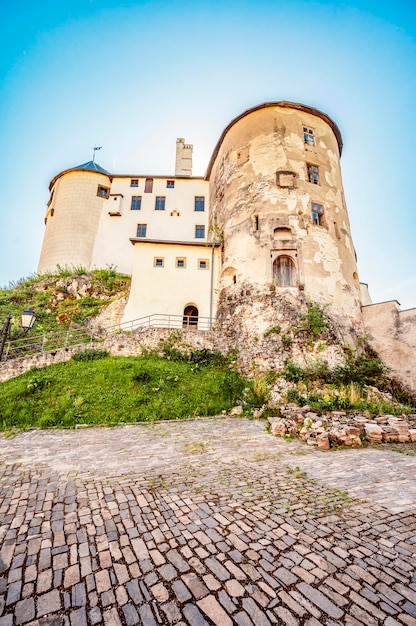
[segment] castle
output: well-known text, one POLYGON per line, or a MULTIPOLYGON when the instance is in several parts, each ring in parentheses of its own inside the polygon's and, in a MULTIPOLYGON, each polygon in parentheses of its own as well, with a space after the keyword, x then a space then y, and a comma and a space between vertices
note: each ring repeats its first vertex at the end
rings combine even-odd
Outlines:
POLYGON ((416 310, 400 311, 396 301, 372 305, 365 285, 360 284, 341 176, 342 137, 338 127, 329 116, 309 106, 281 101, 254 106, 229 123, 218 140, 204 177, 192 177, 192 147, 182 139, 177 139, 175 175, 111 174, 92 161, 59 173, 50 182, 50 197, 45 218, 46 229, 38 269, 39 273, 65 266, 81 266, 89 269, 115 266, 118 271, 132 276, 131 291, 122 322, 139 321, 155 315, 178 317, 185 324, 210 329, 214 320, 222 328, 237 328, 248 335, 263 331, 309 301, 322 306, 352 344, 365 334, 380 354, 408 386, 415 388, 416 310))

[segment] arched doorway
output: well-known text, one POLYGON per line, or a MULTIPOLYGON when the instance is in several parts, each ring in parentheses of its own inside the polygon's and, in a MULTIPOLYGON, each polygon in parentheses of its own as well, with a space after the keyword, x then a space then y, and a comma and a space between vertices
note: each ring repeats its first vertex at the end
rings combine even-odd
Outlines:
POLYGON ((198 325, 198 308, 194 305, 188 305, 184 308, 183 317, 183 327, 186 328, 191 326, 194 327, 198 325))
POLYGON ((273 275, 276 286, 286 286, 291 287, 296 285, 296 272, 295 265, 292 259, 288 256, 279 256, 274 260, 273 265, 273 275))

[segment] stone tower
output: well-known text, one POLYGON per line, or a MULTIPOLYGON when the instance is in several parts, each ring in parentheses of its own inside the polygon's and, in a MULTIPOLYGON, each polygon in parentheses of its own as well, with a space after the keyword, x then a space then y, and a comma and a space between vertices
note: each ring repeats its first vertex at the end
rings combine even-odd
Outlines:
POLYGON ((206 175, 210 182, 210 228, 212 237, 221 240, 222 248, 220 263, 218 319, 222 325, 240 323, 241 329, 253 334, 280 320, 285 322, 308 301, 322 305, 330 317, 345 330, 349 338, 362 333, 361 301, 355 254, 344 196, 340 165, 342 139, 338 127, 326 114, 307 106, 286 102, 273 102, 254 107, 233 120, 224 131, 214 151, 206 175))
POLYGON ((46 228, 38 268, 38 273, 55 270, 57 266, 80 267, 90 268, 97 231, 104 201, 109 197, 111 182, 109 173, 94 162, 86 163, 59 173, 51 182, 49 188, 51 193, 45 218, 46 228))

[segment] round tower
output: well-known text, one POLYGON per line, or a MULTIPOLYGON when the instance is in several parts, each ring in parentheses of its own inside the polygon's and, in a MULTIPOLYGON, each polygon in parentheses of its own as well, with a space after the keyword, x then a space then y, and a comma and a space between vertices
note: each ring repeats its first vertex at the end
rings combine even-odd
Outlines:
POLYGON ((90 268, 92 256, 98 225, 104 202, 109 196, 111 184, 111 178, 109 173, 94 162, 90 161, 79 166, 63 171, 53 178, 49 187, 51 193, 45 218, 46 228, 38 268, 38 273, 53 271, 59 266, 90 268))
POLYGON ((230 123, 224 131, 215 149, 208 168, 211 207, 210 226, 213 238, 222 239, 222 252, 220 266, 218 313, 219 321, 233 320, 239 310, 246 325, 260 330, 277 318, 286 319, 308 301, 320 304, 331 318, 353 334, 362 334, 361 303, 355 253, 343 190, 340 165, 342 138, 337 125, 325 114, 311 107, 287 102, 271 102, 249 109, 230 123))

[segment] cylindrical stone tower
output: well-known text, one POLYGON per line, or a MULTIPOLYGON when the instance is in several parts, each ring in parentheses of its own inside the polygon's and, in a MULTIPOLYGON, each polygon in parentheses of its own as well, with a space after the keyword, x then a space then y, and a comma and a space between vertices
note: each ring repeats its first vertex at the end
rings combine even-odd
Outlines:
POLYGON ((38 269, 38 273, 43 273, 47 271, 53 271, 58 267, 83 267, 90 270, 93 251, 97 229, 104 202, 109 196, 111 185, 110 174, 94 162, 91 161, 77 167, 60 172, 51 182, 49 187, 51 194, 45 218, 46 227, 38 269))
POLYGON ((307 106, 286 102, 273 102, 254 107, 232 121, 224 131, 213 153, 206 176, 210 181, 211 214, 210 219, 212 236, 222 240, 222 255, 220 266, 218 320, 223 322, 232 319, 240 310, 246 329, 251 323, 256 329, 269 324, 276 318, 286 319, 292 311, 309 301, 323 306, 330 317, 353 334, 362 334, 361 302, 355 254, 343 190, 340 165, 342 141, 338 127, 326 114, 307 106))

